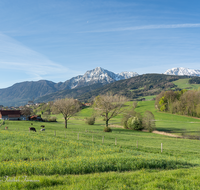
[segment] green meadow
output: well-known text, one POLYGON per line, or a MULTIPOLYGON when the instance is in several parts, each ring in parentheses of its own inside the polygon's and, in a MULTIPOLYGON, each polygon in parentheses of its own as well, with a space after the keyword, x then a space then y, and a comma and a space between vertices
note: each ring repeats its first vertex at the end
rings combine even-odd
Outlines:
POLYGON ((179 80, 172 82, 180 88, 183 89, 198 89, 200 86, 200 84, 190 84, 189 81, 191 79, 179 79, 179 80))
MULTIPOLYGON (((7 121, 0 128, 0 189, 105 189, 198 189, 200 185, 200 141, 191 139, 177 138, 146 132, 141 132, 123 129, 120 123, 122 116, 121 114, 109 122, 112 132, 108 133, 103 132, 105 122, 101 117, 97 117, 95 125, 89 125, 85 124, 85 118, 90 117, 93 113, 93 108, 85 108, 76 116, 69 120, 67 129, 64 128, 64 120, 62 115, 56 115, 58 122, 44 122, 18 121, 7 121), (28 132, 31 126, 35 127, 38 132, 28 132), (46 132, 40 132, 41 125, 45 125, 46 132), (7 126, 9 130, 3 130, 7 126), (161 153, 161 143, 163 148, 161 153)), ((181 136, 183 132, 187 131, 188 133, 198 135, 199 133, 200 119, 158 112, 154 107, 154 101, 143 101, 138 103, 137 111, 143 113, 147 110, 154 112, 156 123, 156 130, 168 132, 181 136)), ((133 102, 128 102, 125 106, 129 109, 133 102)))

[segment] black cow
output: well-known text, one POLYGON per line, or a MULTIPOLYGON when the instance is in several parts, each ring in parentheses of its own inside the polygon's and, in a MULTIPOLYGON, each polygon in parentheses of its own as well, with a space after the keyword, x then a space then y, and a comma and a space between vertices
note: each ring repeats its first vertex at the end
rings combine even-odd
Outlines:
POLYGON ((36 129, 33 127, 29 127, 29 133, 31 131, 35 131, 36 133, 36 129))

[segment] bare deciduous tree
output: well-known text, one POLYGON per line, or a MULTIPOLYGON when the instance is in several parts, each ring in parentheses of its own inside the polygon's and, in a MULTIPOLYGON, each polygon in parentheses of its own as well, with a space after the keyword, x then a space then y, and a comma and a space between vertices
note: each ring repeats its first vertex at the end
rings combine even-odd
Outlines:
POLYGON ((67 121, 79 111, 80 111, 81 107, 81 104, 76 100, 72 98, 68 99, 68 98, 64 99, 60 99, 55 101, 52 107, 52 111, 55 113, 59 114, 60 112, 63 116, 65 121, 65 128, 67 128, 67 121))
POLYGON ((26 121, 28 118, 28 116, 30 116, 32 112, 32 109, 30 107, 24 106, 21 110, 21 114, 25 116, 26 116, 26 121))
POLYGON ((128 101, 126 97, 122 96, 109 94, 108 93, 105 95, 100 95, 96 97, 94 101, 94 105, 95 109, 99 111, 101 116, 103 116, 106 122, 106 126, 108 129, 108 123, 110 119, 116 116, 124 111, 122 108, 123 105, 128 101))
POLYGON ((151 131, 155 130, 155 120, 154 116, 152 112, 147 110, 148 111, 145 111, 143 118, 143 122, 144 128, 150 132, 153 132, 151 131))

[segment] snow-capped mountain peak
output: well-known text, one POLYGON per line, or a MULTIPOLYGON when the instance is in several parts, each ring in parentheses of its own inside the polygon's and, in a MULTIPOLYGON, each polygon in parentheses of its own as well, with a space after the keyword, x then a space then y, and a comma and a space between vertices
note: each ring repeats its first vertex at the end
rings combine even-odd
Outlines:
POLYGON ((87 86, 93 84, 99 83, 106 84, 114 82, 120 80, 127 79, 131 77, 133 77, 139 75, 135 72, 123 72, 119 74, 116 74, 112 72, 107 70, 100 67, 96 67, 95 69, 87 71, 84 75, 80 75, 77 79, 77 77, 75 77, 67 81, 65 81, 71 85, 69 87, 70 89, 83 86, 87 86))
POLYGON ((166 71, 164 74, 169 75, 181 75, 196 76, 200 76, 200 70, 190 69, 189 68, 177 67, 178 68, 173 68, 166 71))
POLYGON ((135 76, 138 76, 138 73, 134 72, 122 72, 117 75, 119 75, 123 77, 125 78, 123 79, 127 79, 135 76))

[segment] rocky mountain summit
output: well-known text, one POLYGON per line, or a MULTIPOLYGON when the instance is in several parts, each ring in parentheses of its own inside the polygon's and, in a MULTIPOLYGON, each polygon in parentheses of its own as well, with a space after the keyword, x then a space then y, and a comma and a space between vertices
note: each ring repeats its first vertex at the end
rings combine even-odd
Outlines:
POLYGON ((83 76, 81 76, 74 78, 70 79, 74 81, 75 82, 70 84, 73 84, 69 87, 72 89, 78 87, 86 86, 87 85, 91 85, 97 83, 101 83, 106 84, 111 83, 116 81, 130 78, 139 75, 135 72, 123 72, 119 74, 116 74, 110 71, 104 69, 100 67, 98 67, 94 69, 86 72, 83 76))
POLYGON ((178 68, 173 68, 166 71, 164 74, 169 75, 178 75, 182 76, 180 75, 184 76, 182 75, 193 76, 200 76, 200 70, 191 69, 180 67, 176 67, 178 68))

